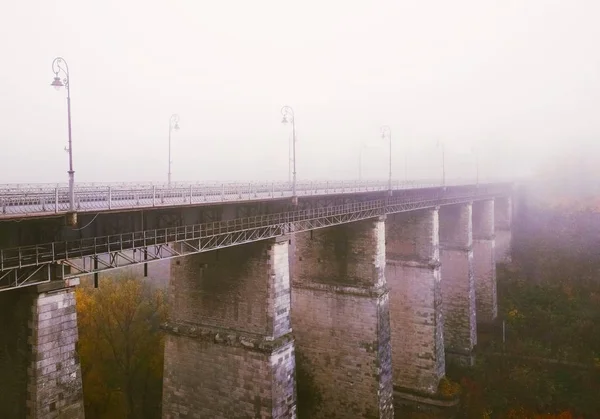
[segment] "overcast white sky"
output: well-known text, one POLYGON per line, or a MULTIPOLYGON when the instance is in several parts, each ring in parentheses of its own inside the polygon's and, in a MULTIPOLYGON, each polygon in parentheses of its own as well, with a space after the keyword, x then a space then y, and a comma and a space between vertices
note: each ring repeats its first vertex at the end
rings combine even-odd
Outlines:
MULTIPOLYGON (((408 152, 410 177, 440 177, 441 158, 436 140, 446 142, 447 176, 474 176, 472 157, 467 152, 474 143, 480 148, 481 175, 526 173, 549 156, 562 155, 565 146, 594 150, 600 136, 600 0, 342 1, 327 0, 279 1, 121 0, 88 1, 2 0, 0 10, 0 183, 67 181, 67 126, 65 93, 51 89, 53 57, 62 55, 70 65, 75 170, 77 181, 166 181, 169 116, 178 112, 182 129, 173 135, 173 179, 182 180, 287 179, 288 127, 281 124, 280 106, 287 104, 295 109, 298 135, 297 154, 299 179, 331 178, 357 178, 360 142, 378 143, 381 124, 391 125, 394 153, 394 178, 404 177, 404 153, 408 152)), ((363 151, 363 177, 387 178, 387 144, 363 151)))

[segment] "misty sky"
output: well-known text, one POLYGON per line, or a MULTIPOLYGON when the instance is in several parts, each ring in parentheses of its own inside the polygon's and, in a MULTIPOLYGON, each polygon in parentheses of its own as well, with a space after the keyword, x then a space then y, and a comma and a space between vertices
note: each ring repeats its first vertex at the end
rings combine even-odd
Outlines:
POLYGON ((436 140, 446 143, 447 177, 471 176, 475 173, 470 147, 476 144, 480 150, 481 176, 525 174, 550 158, 564 158, 564 147, 597 153, 600 134, 600 4, 599 0, 345 1, 324 0, 284 1, 117 0, 92 1, 4 0, 0 9, 0 143, 0 183, 66 181, 68 168, 66 95, 51 88, 53 57, 62 55, 70 65, 75 172, 77 181, 166 181, 169 116, 178 112, 182 129, 173 135, 173 180, 287 180, 289 127, 281 124, 280 107, 287 104, 295 109, 298 135, 297 154, 299 179, 357 179, 360 144, 367 142, 372 146, 363 150, 363 177, 387 178, 387 145, 378 137, 381 124, 392 126, 394 178, 404 178, 404 153, 408 153, 408 176, 440 179, 441 155, 436 140))

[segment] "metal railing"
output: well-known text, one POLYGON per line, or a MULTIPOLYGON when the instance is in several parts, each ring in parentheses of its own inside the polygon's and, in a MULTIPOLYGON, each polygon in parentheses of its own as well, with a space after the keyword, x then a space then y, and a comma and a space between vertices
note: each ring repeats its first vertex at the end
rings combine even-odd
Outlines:
MULTIPOLYGON (((150 207, 171 206, 287 198, 292 196, 291 184, 283 182, 271 183, 236 183, 174 184, 169 187, 165 184, 137 184, 91 185, 79 184, 75 190, 75 209, 79 212, 150 207)), ((46 184, 38 185, 21 185, 17 188, 7 188, 0 184, 0 218, 9 218, 22 215, 63 213, 69 211, 69 196, 67 187, 51 187, 46 184)), ((388 181, 315 181, 313 182, 299 182, 296 189, 298 196, 341 194, 365 192, 384 191, 388 189, 388 181)), ((403 190, 442 187, 440 182, 394 182, 392 186, 393 190, 403 190)), ((468 182, 454 181, 443 186, 469 185, 468 182)))
MULTIPOLYGON (((141 181, 137 182, 78 182, 75 189, 106 189, 107 187, 124 188, 150 188, 154 186, 167 189, 170 185, 166 182, 156 182, 141 181)), ((9 183, 7 184, 0 184, 0 194, 4 191, 50 191, 56 189, 68 189, 68 183, 9 183)), ((180 181, 171 183, 172 188, 190 187, 190 185, 199 186, 217 186, 224 185, 229 186, 253 184, 266 184, 287 185, 291 190, 291 183, 286 181, 267 181, 263 182, 257 181, 248 182, 230 181, 180 181)), ((298 186, 314 183, 325 183, 350 184, 359 183, 365 185, 373 184, 378 185, 387 184, 387 180, 337 180, 319 179, 308 181, 298 181, 298 186)), ((395 184, 423 184, 432 183, 438 185, 438 181, 422 180, 399 181, 395 181, 395 184)), ((457 180, 462 183, 473 183, 472 179, 457 180)))
POLYGON ((475 190, 470 193, 441 193, 434 197, 398 197, 353 203, 343 205, 265 215, 192 225, 157 229, 67 241, 55 242, 0 250, 0 291, 42 283, 50 280, 50 266, 58 264, 62 269, 61 277, 67 278, 144 263, 154 260, 175 257, 258 241, 283 235, 357 221, 383 215, 489 198, 503 194, 503 188, 489 187, 475 190), (47 278, 43 279, 38 275, 43 267, 47 268, 47 278), (172 247, 172 243, 180 243, 179 249, 172 247), (65 267, 71 268, 68 273, 65 267))

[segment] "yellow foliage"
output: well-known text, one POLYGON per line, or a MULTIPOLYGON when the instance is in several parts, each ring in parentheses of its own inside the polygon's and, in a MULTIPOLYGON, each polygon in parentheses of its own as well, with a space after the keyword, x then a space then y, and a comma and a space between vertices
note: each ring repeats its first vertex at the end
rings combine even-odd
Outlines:
POLYGON ((134 278, 112 278, 101 281, 99 289, 83 286, 76 289, 76 295, 79 330, 79 352, 81 361, 87 418, 126 418, 155 416, 151 408, 158 409, 161 388, 163 363, 163 342, 159 327, 166 314, 163 293, 153 292, 145 286, 143 282, 134 278))
POLYGON ((513 323, 519 320, 521 320, 525 318, 526 317, 515 308, 512 309, 507 312, 507 315, 509 322, 513 323))
POLYGON ((455 397, 461 393, 461 387, 459 383, 454 382, 450 380, 446 377, 443 377, 440 381, 438 388, 439 394, 446 398, 455 397))
POLYGON ((507 415, 507 419, 573 419, 573 415, 568 411, 564 411, 558 414, 541 414, 535 413, 524 408, 520 407, 521 408, 511 409, 507 415))

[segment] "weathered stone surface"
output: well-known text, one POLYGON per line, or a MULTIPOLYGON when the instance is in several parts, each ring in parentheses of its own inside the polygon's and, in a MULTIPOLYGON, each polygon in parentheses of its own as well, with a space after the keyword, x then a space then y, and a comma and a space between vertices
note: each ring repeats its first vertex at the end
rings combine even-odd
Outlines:
POLYGON ((473 362, 472 352, 477 340, 476 325, 476 309, 473 261, 472 217, 472 204, 468 203, 441 207, 439 215, 440 219, 440 250, 442 293, 444 320, 444 343, 446 355, 446 359, 469 365, 473 362))
POLYGON ((227 329, 217 329, 182 323, 168 322, 160 326, 163 330, 174 336, 182 336, 186 337, 207 343, 214 343, 234 347, 250 349, 259 352, 270 353, 276 350, 290 342, 294 342, 291 334, 285 334, 275 340, 269 336, 257 335, 234 331, 227 329))
POLYGON ((294 341, 291 335, 290 318, 290 287, 288 261, 288 238, 282 238, 228 248, 217 251, 183 257, 173 262, 169 298, 169 322, 163 327, 168 331, 165 352, 165 376, 163 388, 163 418, 199 417, 222 418, 246 417, 275 418, 294 418, 296 412, 294 341))
POLYGON ((305 382, 298 382, 298 389, 310 387, 311 405, 305 405, 307 418, 393 418, 391 351, 388 292, 385 286, 385 232, 383 219, 376 219, 297 234, 292 299, 292 315, 297 352, 297 366, 304 372, 301 376, 305 382))
POLYGON ((167 334, 165 353, 165 373, 163 387, 163 415, 164 419, 179 418, 291 418, 295 417, 295 364, 293 339, 269 351, 256 351, 240 346, 233 346, 182 336, 167 334))
POLYGON ((494 199, 494 224, 496 230, 510 230, 512 225, 512 197, 498 197, 494 199))
POLYGON ((474 201, 472 208, 472 217, 473 239, 493 239, 495 231, 494 200, 492 199, 485 199, 487 200, 474 201))
POLYGON ((315 284, 340 285, 365 288, 382 286, 385 282, 385 229, 383 221, 379 220, 363 221, 321 229, 314 230, 296 235, 296 262, 294 266, 294 284, 315 284))
POLYGON ((440 277, 439 242, 439 221, 437 208, 407 213, 402 213, 389 216, 386 223, 387 256, 386 275, 390 290, 390 309, 394 384, 401 387, 427 393, 436 393, 440 379, 445 375, 444 340, 444 324, 442 306, 442 293, 440 277))
POLYGON ((509 263, 511 260, 511 252, 512 234, 511 230, 497 230, 495 233, 495 263, 509 263))
POLYGON ((290 331, 290 291, 288 261, 288 242, 286 238, 276 242, 272 240, 231 247, 174 260, 171 270, 172 280, 169 289, 171 313, 172 320, 243 331, 277 337, 290 331))
POLYGON ((474 360, 472 353, 477 341, 477 333, 476 300, 473 261, 473 250, 461 251, 448 249, 441 252, 441 266, 444 325, 445 350, 446 358, 465 365, 471 365, 474 360))
POLYGON ((474 260, 474 269, 476 289, 476 315, 478 323, 487 323, 496 319, 497 315, 497 289, 496 278, 495 255, 495 240, 489 240, 475 239, 473 248, 474 260))
POLYGON ((495 259, 497 263, 506 263, 511 261, 511 251, 512 235, 511 231, 512 225, 512 199, 509 197, 499 197, 494 200, 495 244, 495 259))
POLYGON ((485 200, 473 202, 473 249, 476 301, 477 323, 485 323, 493 321, 497 316, 497 290, 496 281, 495 248, 494 207, 494 200, 485 200))
POLYGON ((36 287, 3 293, 0 297, 0 308, 7 329, 3 329, 2 344, 0 348, 0 366, 3 378, 0 382, 0 417, 13 418, 19 417, 41 419, 58 418, 75 419, 84 418, 83 398, 80 365, 76 350, 76 343, 78 338, 74 291, 72 288, 55 290, 51 293, 38 293, 36 287))

